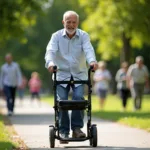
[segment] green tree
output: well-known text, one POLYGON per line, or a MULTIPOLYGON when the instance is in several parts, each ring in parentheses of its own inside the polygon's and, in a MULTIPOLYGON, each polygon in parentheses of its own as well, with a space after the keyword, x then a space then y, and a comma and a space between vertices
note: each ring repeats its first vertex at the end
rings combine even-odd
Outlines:
POLYGON ((83 28, 89 32, 93 41, 97 41, 97 52, 101 54, 102 58, 108 60, 114 57, 116 57, 120 56, 120 60, 123 61, 131 61, 132 51, 131 53, 132 48, 137 48, 141 49, 144 44, 150 45, 150 8, 150 4, 149 0, 95 0, 89 1, 85 0, 81 0, 80 2, 79 0, 80 5, 83 7, 87 15, 86 19, 83 23, 83 28))
POLYGON ((79 6, 78 1, 72 1, 68 0, 62 1, 58 0, 54 0, 52 4, 49 8, 45 9, 44 8, 44 13, 41 14, 36 16, 36 24, 25 29, 25 35, 24 33, 25 41, 27 42, 21 43, 19 39, 14 38, 10 38, 7 43, 5 47, 3 48, 3 52, 2 59, 0 59, 0 63, 2 62, 1 61, 4 57, 4 55, 7 51, 12 52, 13 55, 15 60, 18 61, 22 69, 24 74, 29 78, 31 74, 32 71, 38 71, 40 75, 43 83, 43 87, 48 87, 52 88, 52 84, 50 84, 51 80, 51 76, 50 74, 44 66, 45 66, 45 62, 44 58, 46 50, 46 47, 49 41, 52 34, 58 30, 63 28, 62 20, 63 18, 63 13, 68 10, 74 10, 78 12, 80 16, 80 19, 81 23, 84 18, 85 18, 84 14, 79 6))
MULTIPOLYGON (((49 0, 37 0, 39 1, 31 0, 1 0, 0 3, 0 41, 1 47, 5 45, 8 39, 12 38, 13 37, 18 37, 20 38, 23 34, 25 30, 27 27, 35 25, 36 22, 37 12, 42 12, 42 4, 48 1, 49 0)), ((22 37, 21 41, 25 43, 26 39, 22 37)))

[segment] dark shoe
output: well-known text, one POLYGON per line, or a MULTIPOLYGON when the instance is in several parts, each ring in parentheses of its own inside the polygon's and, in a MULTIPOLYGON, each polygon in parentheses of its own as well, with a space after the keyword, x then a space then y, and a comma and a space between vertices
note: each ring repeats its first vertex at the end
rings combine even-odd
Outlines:
MULTIPOLYGON (((60 137, 63 139, 68 139, 69 138, 68 134, 60 134, 60 137)), ((69 142, 68 141, 64 141, 60 140, 60 144, 68 144, 69 142)))
POLYGON ((73 131, 72 137, 75 138, 85 138, 86 136, 86 134, 82 132, 79 128, 77 128, 74 130, 73 131))

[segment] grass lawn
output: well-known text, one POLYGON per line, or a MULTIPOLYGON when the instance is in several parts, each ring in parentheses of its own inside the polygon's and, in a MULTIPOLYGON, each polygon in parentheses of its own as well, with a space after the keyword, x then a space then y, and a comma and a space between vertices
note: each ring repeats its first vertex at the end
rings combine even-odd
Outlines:
POLYGON ((9 150, 15 148, 17 145, 13 142, 11 142, 11 136, 10 136, 8 131, 3 122, 4 118, 1 114, 0 116, 0 148, 4 150, 9 150))
POLYGON ((24 144, 22 140, 18 138, 14 138, 17 137, 18 137, 16 133, 10 123, 7 117, 0 114, 0 150, 16 150, 27 149, 27 148, 24 144))
POLYGON ((93 107, 92 111, 93 115, 98 117, 101 118, 110 120, 115 121, 122 124, 129 125, 129 126, 139 128, 144 129, 150 132, 150 96, 144 96, 143 100, 142 109, 143 110, 139 111, 133 112, 133 102, 131 98, 128 100, 127 111, 125 112, 121 112, 121 108, 122 108, 121 104, 121 100, 115 95, 109 95, 106 101, 105 107, 104 111, 100 111, 99 108, 99 106, 97 98, 94 95, 93 98, 93 107))
MULTIPOLYGON (((132 111, 133 109, 133 102, 131 98, 128 100, 127 111, 125 112, 121 112, 121 107, 122 109, 120 98, 116 95, 109 95, 106 100, 105 107, 103 111, 100 111, 99 102, 96 96, 93 95, 92 98, 92 115, 96 117, 113 121, 123 124, 128 125, 132 127, 140 128, 146 130, 150 132, 150 95, 146 95, 143 97, 142 110, 134 112, 132 111)), ((47 97, 43 97, 42 99, 47 102, 51 105, 53 106, 53 97, 51 96, 47 97)))

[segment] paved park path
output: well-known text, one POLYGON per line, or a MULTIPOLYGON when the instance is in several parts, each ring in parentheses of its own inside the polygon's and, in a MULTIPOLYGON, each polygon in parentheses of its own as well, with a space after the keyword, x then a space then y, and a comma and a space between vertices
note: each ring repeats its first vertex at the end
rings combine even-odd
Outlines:
MULTIPOLYGON (((11 123, 13 124, 14 128, 18 134, 18 135, 25 143, 29 148, 31 150, 50 150, 49 143, 49 125, 54 123, 53 115, 54 113, 53 109, 48 105, 44 103, 43 102, 40 106, 36 101, 32 103, 28 99, 24 99, 23 103, 21 104, 18 99, 16 102, 15 114, 14 115, 10 117, 11 123)), ((106 121, 100 119, 92 118, 92 124, 97 124, 98 132, 98 146, 95 148, 89 146, 89 142, 88 140, 83 142, 71 142, 68 144, 60 144, 58 140, 56 140, 56 142, 54 150, 59 150, 63 149, 72 150, 92 150, 90 149, 101 150, 150 150, 150 133, 147 132, 139 129, 132 128, 112 122, 106 121)), ((0 108, 4 108, 6 107, 4 101, 0 100, 0 108)), ((86 132, 86 128, 82 129, 86 132)), ((4 109, 4 113, 6 113, 6 110, 4 109)), ((85 121, 86 123, 86 119, 85 117, 85 121)))

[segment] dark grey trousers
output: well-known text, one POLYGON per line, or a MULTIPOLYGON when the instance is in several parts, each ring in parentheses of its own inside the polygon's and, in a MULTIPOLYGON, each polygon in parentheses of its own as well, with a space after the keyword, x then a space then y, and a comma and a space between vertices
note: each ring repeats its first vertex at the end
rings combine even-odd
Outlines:
POLYGON ((134 105, 135 109, 141 109, 142 103, 142 99, 144 88, 144 83, 134 83, 132 88, 131 89, 131 94, 134 100, 134 105))

